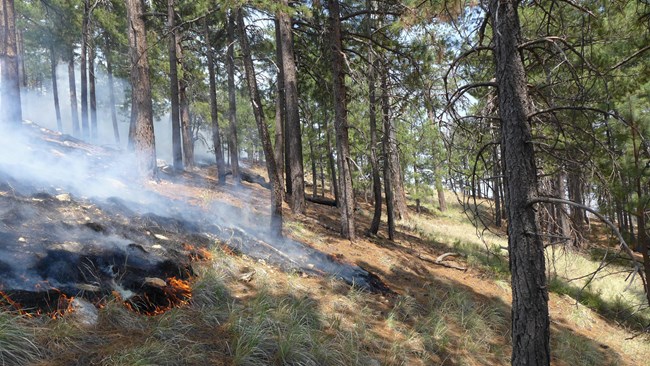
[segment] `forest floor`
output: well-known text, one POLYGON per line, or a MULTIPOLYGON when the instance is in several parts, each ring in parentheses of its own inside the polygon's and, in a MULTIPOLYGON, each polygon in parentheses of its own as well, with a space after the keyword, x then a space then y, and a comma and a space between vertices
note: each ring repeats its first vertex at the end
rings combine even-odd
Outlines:
MULTIPOLYGON (((96 325, 83 325, 72 314, 55 317, 18 315, 15 311, 0 312, 0 363, 11 365, 424 365, 507 365, 510 357, 510 293, 507 257, 499 248, 508 245, 498 228, 479 237, 453 194, 448 193, 449 210, 442 212, 425 203, 423 211, 398 222, 396 241, 388 241, 381 226, 379 236, 370 238, 363 235, 372 217, 372 205, 358 201, 356 241, 350 242, 339 237, 337 208, 307 202, 306 215, 295 215, 285 206, 284 234, 347 263, 353 263, 378 276, 391 292, 371 293, 330 276, 325 277, 299 271, 287 272, 251 255, 238 254, 227 247, 227 240, 214 242, 205 248, 210 252, 193 264, 192 297, 173 308, 156 315, 141 315, 126 308, 118 295, 102 302, 96 325), (443 260, 445 266, 434 263, 444 253, 458 253, 443 260), (495 251, 489 256, 486 247, 495 251)), ((650 358, 650 337, 641 330, 650 317, 647 310, 630 310, 639 296, 636 282, 630 286, 631 297, 609 295, 628 288, 624 278, 615 277, 625 264, 610 265, 611 275, 584 289, 579 281, 568 281, 567 273, 579 278, 600 262, 583 253, 554 251, 552 290, 549 303, 552 327, 552 364, 559 365, 642 365, 650 358)), ((268 221, 269 192, 264 187, 244 182, 236 187, 229 176, 226 185, 217 186, 212 166, 177 175, 162 174, 159 181, 145 183, 146 189, 204 210, 207 219, 216 205, 251 213, 235 218, 250 226, 264 226, 268 221)), ((601 248, 609 245, 600 233, 601 248)), ((263 168, 250 168, 263 175, 263 168)))

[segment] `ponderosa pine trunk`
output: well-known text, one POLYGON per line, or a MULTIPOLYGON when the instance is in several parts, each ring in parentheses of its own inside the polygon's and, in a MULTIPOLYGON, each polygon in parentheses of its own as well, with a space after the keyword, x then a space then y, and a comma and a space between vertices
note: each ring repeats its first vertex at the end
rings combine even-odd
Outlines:
POLYGON ((3 125, 10 125, 19 126, 22 122, 22 114, 20 88, 20 77, 17 47, 14 0, 0 0, 0 77, 1 81, 0 86, 0 91, 2 103, 0 106, 0 119, 3 125))
POLYGON ((111 42, 110 38, 106 34, 106 55, 105 55, 108 78, 109 96, 111 118, 114 135, 114 137, 116 144, 120 144, 120 137, 117 118, 116 105, 114 87, 114 83, 112 63, 111 42))
POLYGON ((88 103, 88 90, 87 67, 88 37, 89 39, 89 17, 90 7, 89 0, 84 0, 83 4, 82 27, 81 49, 80 60, 80 71, 81 115, 82 138, 86 139, 90 137, 88 103))
POLYGON ((257 84, 254 67, 246 33, 242 10, 238 8, 237 15, 237 19, 242 56, 244 63, 245 73, 245 77, 250 93, 251 102, 255 118, 265 157, 268 176, 272 186, 271 195, 271 234, 282 237, 282 192, 270 137, 266 122, 257 84))
POLYGON ((378 139, 377 138, 377 128, 376 107, 377 103, 376 96, 376 63, 371 49, 368 56, 369 66, 368 74, 369 94, 369 104, 370 154, 370 162, 372 173, 372 183, 374 206, 373 217, 368 232, 369 235, 377 235, 380 224, 382 207, 381 180, 378 157, 377 150, 378 139))
POLYGON ((331 184, 331 190, 337 203, 337 207, 340 205, 339 184, 337 177, 336 168, 336 164, 331 143, 330 130, 328 126, 328 120, 329 116, 326 115, 324 119, 324 125, 326 137, 327 156, 328 160, 328 166, 330 174, 331 184))
POLYGON ((277 78, 277 94, 275 123, 276 123, 276 141, 275 151, 279 174, 281 174, 280 179, 283 186, 284 200, 288 203, 292 190, 291 183, 291 168, 289 158, 289 148, 286 135, 287 125, 285 89, 281 42, 280 27, 280 23, 277 16, 274 21, 275 27, 276 48, 277 78))
POLYGON ((80 137, 81 130, 80 129, 78 111, 77 99, 76 92, 76 85, 74 65, 74 53, 72 49, 70 49, 68 64, 68 71, 69 91, 71 114, 72 122, 73 136, 80 137))
POLYGON ((131 72, 132 100, 131 117, 133 125, 133 147, 135 151, 139 171, 141 175, 153 178, 156 174, 156 158, 153 122, 152 100, 146 37, 146 32, 143 15, 143 0, 126 0, 129 47, 129 53, 131 64, 131 72))
POLYGON ((178 87, 180 114, 180 122, 182 145, 182 159, 185 170, 186 169, 192 170, 194 166, 194 138, 191 125, 190 102, 188 96, 189 80, 188 82, 189 73, 187 70, 187 64, 184 55, 184 51, 182 47, 181 40, 182 36, 177 34, 176 41, 176 52, 177 60, 181 68, 181 74, 184 76, 179 79, 178 87))
POLYGON ((490 0, 489 8, 492 19, 494 39, 494 58, 496 66, 496 82, 498 86, 498 106, 501 124, 503 159, 505 165, 508 223, 508 242, 512 292, 512 365, 550 365, 550 327, 548 308, 548 294, 543 243, 541 239, 535 209, 529 202, 537 196, 537 175, 531 131, 528 120, 531 106, 527 93, 527 80, 519 49, 521 34, 518 12, 518 0, 490 0))
MULTIPOLYGON (((281 9, 277 14, 279 29, 280 41, 276 46, 280 48, 282 56, 281 64, 284 88, 284 102, 286 114, 286 127, 284 131, 288 148, 288 154, 286 157, 289 162, 290 169, 291 191, 289 199, 289 203, 293 213, 305 213, 305 200, 304 196, 305 190, 301 127, 299 113, 297 81, 296 67, 295 63, 292 30, 292 22, 285 9, 281 9)), ((281 0, 283 7, 288 8, 288 0, 281 0)))
POLYGON ((344 59, 342 44, 340 12, 340 6, 338 0, 328 0, 331 49, 331 58, 333 85, 337 155, 339 170, 339 178, 340 198, 339 207, 341 215, 341 235, 351 241, 355 240, 354 199, 350 162, 350 155, 348 131, 347 106, 347 100, 345 80, 344 59))
POLYGON ((57 70, 57 60, 56 53, 54 49, 54 45, 50 45, 49 52, 50 50, 50 57, 51 75, 52 83, 53 99, 57 124, 57 129, 59 132, 63 132, 62 120, 61 115, 59 99, 58 91, 57 70))
MULTIPOLYGON (((90 123, 91 137, 93 141, 96 141, 98 137, 97 110, 96 84, 95 71, 95 52, 94 43, 91 38, 88 43, 89 43, 88 52, 88 70, 89 92, 89 101, 90 123)), ((92 30, 92 23, 91 28, 92 30)))
POLYGON ((183 160, 181 144, 180 106, 179 95, 178 65, 177 54, 177 32, 175 28, 175 19, 174 0, 168 0, 167 5, 167 26, 169 34, 168 47, 168 53, 170 70, 169 74, 170 82, 171 125, 172 133, 172 157, 174 170, 179 171, 183 170, 183 160))
POLYGON ((390 117, 390 102, 388 94, 387 81, 387 73, 382 70, 381 79, 381 104, 382 108, 383 136, 382 141, 384 161, 383 173, 384 179, 384 191, 386 204, 387 218, 387 227, 389 240, 394 240, 395 236, 395 208, 394 189, 393 185, 394 181, 391 172, 394 168, 392 165, 394 161, 390 158, 392 149, 394 145, 390 142, 390 132, 391 128, 390 117))
POLYGON ((235 184, 240 184, 241 180, 239 169, 239 154, 237 138, 236 96, 234 73, 234 39, 235 15, 232 10, 229 12, 227 23, 227 48, 226 63, 228 78, 229 112, 229 134, 228 145, 232 174, 235 184))
POLYGON ((207 17, 204 20, 204 36, 206 44, 207 61, 208 65, 210 102, 210 108, 212 131, 212 140, 214 148, 217 170, 217 176, 219 184, 225 184, 226 172, 222 147, 218 117, 217 103, 215 66, 212 45, 210 41, 210 34, 207 17))

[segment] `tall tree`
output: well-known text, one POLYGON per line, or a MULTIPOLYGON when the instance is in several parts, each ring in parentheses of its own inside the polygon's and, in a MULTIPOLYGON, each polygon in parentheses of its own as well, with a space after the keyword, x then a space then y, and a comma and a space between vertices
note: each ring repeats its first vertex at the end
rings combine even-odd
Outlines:
POLYGON ((147 50, 146 32, 143 14, 144 5, 142 0, 126 0, 129 44, 129 52, 131 63, 131 73, 132 97, 131 120, 133 124, 133 145, 137 158, 138 167, 141 174, 151 177, 156 176, 156 158, 153 119, 151 88, 147 50))
POLYGON ((354 194, 352 184, 352 172, 350 164, 350 154, 348 130, 349 128, 347 114, 347 101, 344 64, 345 64, 342 43, 340 11, 340 5, 338 0, 328 0, 329 14, 329 36, 331 44, 331 58, 334 98, 336 143, 339 172, 339 194, 340 198, 339 207, 341 215, 341 234, 350 241, 355 240, 354 199, 354 194))
POLYGON ((549 365, 550 361, 548 297, 545 270, 545 261, 543 243, 541 239, 535 211, 529 200, 537 196, 537 175, 532 137, 528 119, 531 110, 531 106, 527 91, 527 80, 519 48, 521 41, 521 32, 518 11, 519 0, 491 0, 488 5, 492 20, 494 39, 494 59, 496 66, 496 82, 498 90, 498 108, 501 121, 501 140, 505 170, 507 198, 508 228, 508 243, 510 263, 512 294, 512 365, 549 365))
POLYGON ((81 102, 81 120, 82 136, 86 138, 90 137, 88 103, 88 81, 87 74, 88 76, 87 64, 88 48, 90 13, 91 11, 90 0, 83 0, 82 32, 81 42, 80 67, 80 78, 81 86, 80 84, 81 102))
POLYGON ((52 83, 52 88, 54 105, 57 124, 57 130, 62 133, 63 130, 60 107, 58 91, 57 73, 56 71, 58 64, 58 59, 55 52, 54 45, 50 44, 49 50, 50 58, 51 75, 52 83))
POLYGON ((68 73, 69 93, 71 113, 72 121, 72 125, 73 135, 76 137, 80 137, 81 130, 79 123, 78 108, 76 90, 76 86, 74 62, 74 52, 72 48, 70 48, 68 57, 68 73))
POLYGON ((262 144, 266 162, 267 172, 272 185, 271 198, 271 233, 277 236, 282 236, 282 189, 279 180, 278 173, 270 137, 265 118, 258 87, 248 39, 246 33, 242 10, 240 8, 237 12, 237 20, 239 32, 239 37, 244 64, 246 81, 249 89, 251 102, 259 134, 262 144))
POLYGON ((217 104, 216 83, 215 66, 212 43, 210 36, 210 31, 207 16, 204 19, 204 37, 206 44, 207 65, 209 78, 209 85, 210 111, 212 131, 212 138, 217 168, 217 177, 220 184, 225 183, 226 174, 219 126, 217 104))
POLYGON ((172 138, 172 157, 174 169, 178 171, 183 170, 183 161, 181 145, 180 111, 179 92, 178 68, 177 51, 177 31, 175 25, 175 21, 176 13, 174 7, 174 0, 168 0, 167 5, 167 14, 168 42, 170 90, 171 118, 172 138))
POLYGON ((305 209, 304 188, 304 175, 301 126, 299 114, 298 95, 298 86, 294 53, 292 30, 292 22, 287 12, 288 6, 288 0, 282 0, 282 8, 277 14, 280 38, 276 45, 281 49, 281 66, 283 79, 284 93, 284 103, 286 114, 285 134, 288 147, 288 154, 285 158, 289 159, 291 182, 291 190, 289 200, 291 208, 294 213, 304 213, 305 209))
POLYGON ((236 100, 235 73, 234 45, 235 31, 235 15, 231 9, 228 16, 226 29, 227 37, 227 48, 226 63, 228 83, 229 117, 229 132, 228 147, 230 158, 232 174, 235 184, 239 184, 241 179, 239 169, 239 150, 237 138, 237 118, 236 113, 237 105, 236 100))
POLYGON ((3 123, 1 124, 20 125, 22 121, 22 114, 20 88, 19 56, 17 51, 16 22, 14 0, 0 0, 0 78, 1 82, 0 86, 1 108, 0 119, 3 123))

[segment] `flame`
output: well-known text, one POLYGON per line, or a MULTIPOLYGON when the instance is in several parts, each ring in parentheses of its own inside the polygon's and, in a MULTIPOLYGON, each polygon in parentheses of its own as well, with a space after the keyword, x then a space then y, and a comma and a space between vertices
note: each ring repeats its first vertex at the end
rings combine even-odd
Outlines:
POLYGON ((205 248, 198 248, 192 245, 187 243, 183 243, 183 249, 189 252, 190 252, 190 258, 194 261, 204 261, 211 260, 212 258, 212 253, 208 250, 205 248))
POLYGON ((192 295, 190 282, 175 277, 171 277, 166 279, 166 286, 161 289, 161 293, 151 292, 153 293, 144 293, 128 300, 123 302, 127 309, 142 314, 152 316, 159 315, 164 313, 175 307, 187 305, 192 295))

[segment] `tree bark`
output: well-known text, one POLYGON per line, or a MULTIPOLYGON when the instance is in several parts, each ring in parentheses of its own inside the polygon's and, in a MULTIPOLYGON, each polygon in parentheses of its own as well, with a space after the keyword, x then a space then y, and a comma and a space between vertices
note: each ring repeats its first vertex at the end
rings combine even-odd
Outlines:
POLYGON ((393 185, 394 181, 391 172, 394 169, 393 164, 393 159, 391 159, 391 150, 394 146, 390 141, 390 132, 391 127, 390 118, 390 109, 387 82, 387 76, 385 72, 382 72, 381 85, 382 92, 381 99, 383 128, 384 128, 382 141, 384 160, 384 169, 383 173, 384 177, 384 190, 386 203, 388 234, 390 240, 394 240, 395 236, 395 202, 393 185))
POLYGON ((20 126, 22 122, 22 115, 20 85, 19 58, 17 50, 17 45, 14 0, 0 0, 0 81, 0 93, 2 101, 0 107, 0 120, 3 125, 7 125, 20 126))
POLYGON ((115 96, 114 87, 113 68, 112 64, 111 41, 107 34, 106 37, 106 56, 105 54, 107 68, 109 93, 110 109, 112 125, 116 144, 120 144, 120 137, 117 118, 115 96))
POLYGON ((335 117, 335 124, 337 151, 337 157, 339 161, 340 196, 339 207, 341 215, 341 232, 342 236, 352 241, 355 240, 354 199, 350 162, 349 140, 348 136, 347 103, 344 66, 344 58, 342 46, 340 11, 338 0, 328 0, 329 12, 332 69, 334 97, 335 117))
MULTIPOLYGON (((88 54, 88 68, 89 90, 89 99, 90 119, 90 123, 91 137, 95 142, 98 137, 97 110, 96 84, 95 71, 95 52, 94 43, 91 37, 89 41, 88 54)), ((91 28, 92 30, 92 23, 91 28)))
POLYGON ((170 71, 169 75, 170 79, 170 93, 171 115, 172 143, 172 153, 173 167, 175 171, 183 171, 183 160, 181 144, 180 109, 178 71, 177 48, 177 32, 175 28, 175 17, 174 0, 167 0, 167 26, 169 34, 168 49, 170 71))
POLYGON ((143 16, 143 2, 139 0, 126 0, 129 47, 131 66, 132 104, 131 113, 134 126, 133 131, 133 146, 136 154, 138 169, 142 175, 152 178, 156 176, 156 158, 153 122, 152 101, 146 38, 146 31, 143 16))
POLYGON ((212 47, 210 40, 210 36, 207 16, 204 20, 204 35, 207 51, 207 58, 209 78, 210 108, 212 127, 212 140, 214 148, 217 170, 217 176, 219 184, 224 184, 225 182, 226 172, 222 148, 218 118, 216 86, 215 66, 212 47))
POLYGON ((54 49, 54 45, 51 44, 49 49, 50 53, 51 78, 52 80, 52 88, 54 105, 57 124, 57 129, 59 132, 63 132, 62 120, 61 115, 59 99, 58 91, 57 70, 57 59, 56 54, 54 49))
POLYGON ((70 51, 68 65, 68 70, 69 92, 71 112, 72 123, 73 131, 73 136, 78 137, 80 136, 80 129, 78 111, 76 91, 76 84, 74 66, 74 53, 71 47, 70 51))
POLYGON ((370 157, 370 162, 372 173, 372 180, 374 209, 371 224, 368 230, 368 234, 373 235, 377 235, 379 228, 381 217, 382 206, 381 183, 379 164, 377 153, 377 128, 376 107, 377 103, 376 96, 376 62, 374 59, 373 50, 371 49, 368 56, 368 67, 369 101, 370 157))
POLYGON ((292 190, 291 181, 291 168, 289 158, 289 147, 286 140, 286 134, 287 126, 285 89, 281 40, 279 19, 276 16, 275 23, 276 51, 276 61, 278 66, 277 85, 276 120, 276 152, 279 174, 283 174, 280 178, 284 185, 283 190, 286 188, 286 194, 284 198, 288 203, 292 190), (282 135, 277 135, 279 130, 282 135))
MULTIPOLYGON (((291 193, 289 199, 290 206, 293 213, 299 213, 303 214, 305 211, 305 205, 304 194, 305 190, 301 128, 299 112, 296 67, 295 63, 292 32, 292 21, 284 9, 277 12, 280 40, 279 45, 282 55, 282 73, 284 80, 286 120, 286 128, 285 130, 286 142, 289 148, 287 159, 289 160, 291 180, 291 193)), ((281 0, 283 7, 288 8, 288 0, 281 0)))
POLYGON ((82 27, 81 52, 80 57, 80 75, 81 81, 80 89, 81 97, 81 119, 82 137, 85 139, 90 138, 88 102, 88 89, 87 66, 87 59, 89 31, 89 19, 90 7, 89 0, 84 0, 83 4, 82 27))
POLYGON ((242 10, 238 8, 237 15, 237 20, 241 47, 245 70, 245 76, 250 93, 251 102, 264 152, 266 162, 267 172, 272 185, 271 196, 271 234, 282 237, 282 192, 279 180, 276 163, 274 158, 272 144, 266 122, 257 84, 255 72, 245 27, 242 10))
POLYGON ((328 165, 330 173, 331 181, 331 189, 337 203, 340 203, 339 186, 339 182, 337 178, 336 168, 336 164, 334 156, 332 152, 333 151, 331 143, 330 131, 328 127, 328 120, 329 116, 326 116, 324 119, 326 138, 327 151, 328 165))
POLYGON ((179 78, 179 96, 180 118, 181 135, 182 141, 182 156, 184 167, 191 170, 194 166, 194 139, 191 125, 190 102, 187 94, 187 90, 189 86, 188 78, 189 74, 184 60, 183 49, 180 41, 180 37, 176 37, 177 43, 176 47, 177 55, 177 59, 181 67, 183 77, 179 78))
POLYGON ((526 88, 527 82, 524 68, 518 48, 520 41, 520 26, 518 14, 518 0, 490 0, 489 9, 492 16, 494 40, 494 58, 496 66, 496 79, 498 87, 498 103, 501 122, 503 158, 505 164, 508 222, 508 238, 512 291, 512 337, 513 347, 511 361, 513 365, 550 365, 550 328, 544 251, 535 211, 529 201, 537 196, 537 181, 535 161, 531 132, 527 117, 531 110, 526 88))
POLYGON ((241 181, 239 170, 239 154, 237 138, 236 98, 236 93, 234 77, 234 38, 235 16, 232 11, 231 11, 228 17, 227 26, 227 49, 226 62, 228 78, 229 110, 229 139, 228 146, 230 158, 232 174, 235 184, 239 184, 241 181))

